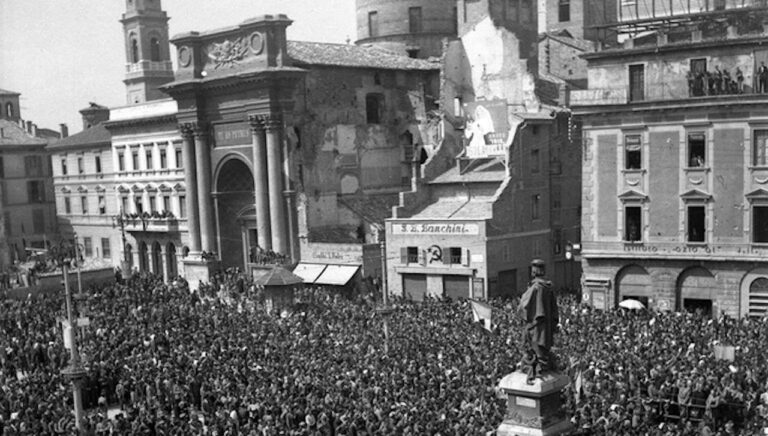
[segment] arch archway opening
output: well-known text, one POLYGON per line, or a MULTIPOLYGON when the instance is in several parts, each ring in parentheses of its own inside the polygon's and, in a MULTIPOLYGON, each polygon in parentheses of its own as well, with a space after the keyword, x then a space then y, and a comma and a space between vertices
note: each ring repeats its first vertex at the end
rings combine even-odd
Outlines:
POLYGON ((238 266, 244 269, 245 263, 245 254, 250 252, 254 247, 253 238, 256 227, 255 217, 243 211, 252 211, 254 206, 254 181, 251 169, 241 159, 233 158, 224 162, 219 169, 216 183, 218 215, 218 232, 220 248, 220 256, 224 266, 238 266))

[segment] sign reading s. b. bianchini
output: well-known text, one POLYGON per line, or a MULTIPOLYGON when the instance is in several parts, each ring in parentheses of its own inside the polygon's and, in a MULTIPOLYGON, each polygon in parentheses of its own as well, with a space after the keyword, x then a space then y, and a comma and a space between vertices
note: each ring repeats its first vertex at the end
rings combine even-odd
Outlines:
POLYGON ((407 235, 417 234, 426 235, 478 235, 480 230, 478 223, 463 223, 441 222, 425 222, 421 223, 395 223, 392 227, 392 234, 407 235))

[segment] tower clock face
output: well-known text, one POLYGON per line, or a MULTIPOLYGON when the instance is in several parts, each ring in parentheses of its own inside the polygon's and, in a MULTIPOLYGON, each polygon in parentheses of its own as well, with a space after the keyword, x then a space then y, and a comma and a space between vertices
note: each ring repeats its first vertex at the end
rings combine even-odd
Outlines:
POLYGON ((190 65, 191 61, 191 51, 188 47, 184 46, 178 49, 178 57, 179 65, 183 67, 186 67, 190 65))

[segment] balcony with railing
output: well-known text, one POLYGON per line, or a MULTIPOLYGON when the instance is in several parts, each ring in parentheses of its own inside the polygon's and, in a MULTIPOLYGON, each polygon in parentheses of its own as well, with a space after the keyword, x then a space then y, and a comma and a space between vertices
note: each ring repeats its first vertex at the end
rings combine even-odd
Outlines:
POLYGON ((721 100, 736 101, 749 101, 767 98, 768 94, 758 92, 758 86, 744 86, 744 83, 733 80, 710 81, 688 80, 687 82, 678 80, 655 84, 650 86, 636 87, 632 89, 628 86, 614 87, 592 87, 586 90, 573 90, 570 94, 570 104, 575 107, 582 106, 617 105, 650 103, 659 102, 677 102, 683 104, 706 104, 721 100))
POLYGON ((143 60, 138 62, 126 64, 126 74, 127 78, 138 77, 147 74, 173 74, 173 68, 170 61, 149 61, 143 60))
POLYGON ((176 232, 186 229, 186 219, 182 219, 175 217, 171 212, 153 212, 155 213, 131 214, 125 214, 123 219, 125 224, 126 231, 131 232, 176 232))

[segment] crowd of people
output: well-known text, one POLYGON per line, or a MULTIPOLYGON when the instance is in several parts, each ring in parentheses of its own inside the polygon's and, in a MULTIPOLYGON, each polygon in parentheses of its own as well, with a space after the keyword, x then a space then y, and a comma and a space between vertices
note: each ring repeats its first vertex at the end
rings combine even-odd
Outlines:
MULTIPOLYGON (((721 70, 719 66, 715 66, 715 71, 708 71, 703 69, 698 71, 689 70, 686 75, 689 91, 689 96, 707 96, 731 94, 740 94, 744 93, 744 75, 741 69, 737 66, 733 78, 727 69, 721 70)), ((761 69, 757 74, 758 78, 758 92, 764 93, 766 88, 765 84, 768 79, 761 69)))
MULTIPOLYGON (((515 301, 494 301, 494 333, 474 325, 468 301, 430 300, 422 303, 396 299, 389 320, 389 354, 384 353, 382 324, 372 294, 344 297, 330 289, 312 288, 299 291, 293 313, 266 314, 262 293, 235 269, 217 275, 215 283, 192 293, 182 278, 168 284, 144 274, 94 290, 77 305, 76 313, 89 318, 88 326, 79 328, 77 343, 88 374, 82 385, 87 416, 83 424, 86 434, 158 435, 484 435, 502 423, 507 402, 495 388, 502 377, 515 369, 522 357, 521 320, 514 314, 515 301)), ((573 382, 564 391, 568 413, 578 434, 633 435, 756 435, 768 422, 768 386, 764 386, 768 368, 760 363, 766 352, 768 322, 760 320, 709 319, 686 314, 589 310, 570 296, 560 297, 560 329, 553 351, 573 382), (728 343, 737 347, 735 362, 715 360, 712 349, 714 343, 728 343), (677 418, 670 421, 668 404, 678 404, 677 418), (705 406, 701 415, 693 405, 703 397, 705 406)), ((66 313, 62 296, 2 301, 0 308, 0 435, 74 434, 71 385, 59 374, 69 359, 58 320, 66 313)))

